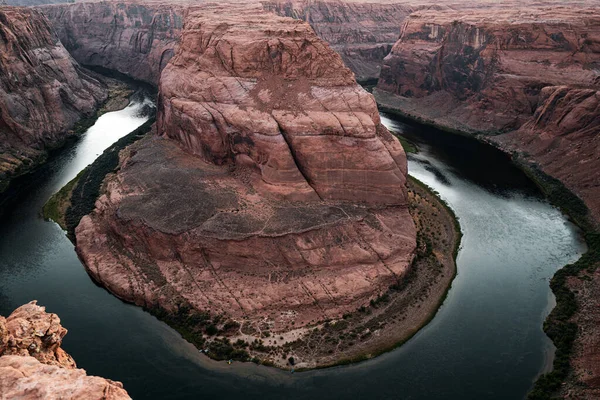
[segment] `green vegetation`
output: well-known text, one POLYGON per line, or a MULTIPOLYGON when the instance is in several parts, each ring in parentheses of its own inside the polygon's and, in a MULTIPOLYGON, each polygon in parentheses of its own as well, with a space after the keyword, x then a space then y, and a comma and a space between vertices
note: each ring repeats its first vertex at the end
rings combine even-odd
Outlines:
POLYGON ((122 149, 140 139, 151 130, 151 126, 155 123, 155 118, 151 118, 138 128, 122 138, 108 148, 89 166, 84 169, 78 176, 77 183, 72 190, 69 207, 66 210, 64 217, 64 224, 68 234, 72 239, 74 230, 83 216, 91 213, 100 194, 102 183, 107 174, 111 173, 117 168, 119 159, 119 153, 122 149))
POLYGON ((400 142, 406 153, 418 153, 418 147, 412 142, 400 135, 392 132, 398 139, 400 142))
POLYGON ((63 230, 68 230, 64 219, 67 210, 70 205, 70 201, 73 189, 79 180, 83 172, 82 171, 50 198, 44 206, 42 211, 43 217, 47 220, 51 220, 59 224, 63 230))
POLYGON ((560 388, 562 383, 568 376, 571 371, 571 365, 570 361, 578 328, 576 323, 571 320, 579 308, 574 294, 567 286, 568 277, 578 277, 581 272, 593 272, 600 264, 600 235, 583 201, 564 186, 560 181, 545 174, 536 167, 522 162, 517 159, 517 163, 536 183, 542 190, 553 204, 559 207, 566 214, 581 228, 588 246, 588 250, 577 262, 567 265, 558 271, 551 280, 550 286, 556 297, 556 307, 551 311, 544 324, 544 330, 556 347, 555 358, 552 371, 539 377, 533 388, 528 395, 528 400, 539 400, 552 398, 560 388))

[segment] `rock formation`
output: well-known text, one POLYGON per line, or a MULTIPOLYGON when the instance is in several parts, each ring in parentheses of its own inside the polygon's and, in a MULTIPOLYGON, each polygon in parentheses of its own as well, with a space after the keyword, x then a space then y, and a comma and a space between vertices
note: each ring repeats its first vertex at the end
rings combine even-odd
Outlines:
POLYGON ((84 370, 77 369, 74 361, 60 346, 67 330, 61 326, 59 317, 55 314, 46 313, 44 308, 37 305, 35 300, 15 310, 7 319, 0 317, 0 399, 39 399, 56 398, 107 399, 116 400, 129 398, 121 383, 93 376, 87 376, 84 370))
POLYGON ((274 0, 263 2, 264 8, 279 15, 300 19, 308 22, 312 27, 317 35, 329 43, 333 49, 339 53, 345 63, 356 75, 357 80, 363 81, 378 78, 383 59, 390 51, 393 45, 399 38, 400 27, 407 15, 422 7, 413 2, 402 3, 398 2, 391 3, 366 1, 339 1, 321 0, 317 1, 301 0, 274 0))
POLYGON ((127 75, 133 78, 157 85, 162 70, 173 55, 181 34, 184 7, 175 4, 99 2, 57 5, 40 7, 54 26, 61 41, 74 58, 82 65, 107 68, 127 75))
POLYGON ((77 250, 92 277, 118 296, 144 306, 174 313, 183 309, 206 310, 254 327, 264 324, 277 333, 338 317, 367 303, 405 275, 415 250, 415 227, 407 209, 406 156, 398 141, 381 125, 374 98, 357 85, 351 71, 345 68, 340 57, 315 35, 308 23, 267 14, 258 6, 212 5, 188 8, 180 47, 161 74, 157 136, 147 138, 122 151, 119 172, 107 178, 107 193, 101 196, 93 213, 83 218, 76 230, 77 250))
POLYGON ((45 150, 62 142, 69 134, 68 130, 83 117, 92 115, 98 104, 106 98, 108 92, 99 82, 80 68, 63 47, 44 16, 38 11, 31 9, 8 7, 0 7, 0 192, 4 190, 11 178, 27 170, 45 156, 45 150))
POLYGON ((600 160, 597 156, 598 119, 600 115, 597 105, 600 86, 600 9, 570 6, 482 9, 438 12, 422 11, 412 14, 402 27, 401 37, 384 63, 376 94, 383 104, 445 127, 473 133, 514 133, 490 138, 509 150, 524 152, 547 173, 560 179, 584 200, 598 220, 600 213, 597 171, 600 171, 600 160))

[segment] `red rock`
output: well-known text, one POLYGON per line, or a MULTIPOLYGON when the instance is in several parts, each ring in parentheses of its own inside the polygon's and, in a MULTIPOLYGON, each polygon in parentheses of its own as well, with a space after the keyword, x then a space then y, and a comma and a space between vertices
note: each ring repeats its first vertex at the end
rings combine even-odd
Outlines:
POLYGON ((8 317, 4 321, 0 321, 0 343, 5 343, 4 348, 0 347, 0 355, 14 355, 31 356, 46 364, 56 365, 67 368, 75 368, 75 362, 60 346, 67 330, 61 326, 59 317, 55 314, 46 313, 45 308, 37 305, 35 300, 18 308, 8 317))
POLYGON ((559 179, 585 201, 596 221, 600 221, 600 196, 598 174, 600 167, 597 142, 599 119, 597 93, 600 88, 600 75, 597 68, 600 63, 600 9, 574 5, 547 7, 481 8, 469 10, 435 12, 421 11, 411 15, 403 27, 402 36, 386 59, 376 93, 381 103, 442 126, 473 133, 512 133, 489 138, 509 151, 525 153, 547 173, 559 179))
POLYGON ((397 2, 349 1, 309 0, 275 0, 262 2, 265 9, 280 15, 299 19, 309 22, 316 34, 327 42, 336 51, 340 54, 346 66, 350 68, 356 75, 357 80, 365 80, 378 78, 383 59, 390 51, 394 43, 398 40, 400 28, 405 18, 411 13, 423 7, 414 2, 401 3, 397 2))
POLYGON ((69 135, 68 130, 83 117, 89 116, 93 113, 100 102, 106 99, 107 92, 103 85, 80 68, 63 47, 44 16, 38 10, 0 6, 0 193, 4 190, 11 178, 24 172, 45 157, 45 150, 62 142, 69 135))
POLYGON ((266 14, 257 6, 208 5, 187 10, 181 45, 161 75, 157 129, 160 137, 144 139, 123 152, 119 172, 107 180, 107 192, 98 200, 95 211, 82 219, 76 230, 77 250, 92 277, 118 296, 141 305, 173 311, 188 305, 252 324, 267 321, 275 332, 297 328, 354 310, 384 291, 406 273, 414 253, 416 232, 406 204, 406 156, 398 141, 381 125, 373 97, 358 86, 338 55, 317 37, 307 23, 266 14))
POLYGON ((121 383, 93 376, 87 376, 83 369, 67 369, 52 365, 44 365, 32 357, 14 356, 0 356, 0 397, 4 399, 19 399, 26 400, 49 399, 114 400, 124 400, 130 398, 121 383))
POLYGON ((60 346, 67 330, 61 326, 59 317, 55 314, 46 313, 45 308, 37 305, 35 300, 18 308, 7 318, 0 317, 0 399, 57 399, 61 398, 78 399, 130 399, 121 383, 93 376, 87 376, 85 370, 77 369, 73 359, 60 346))
POLYGON ((112 2, 84 2, 75 4, 64 4, 39 7, 51 22, 62 42, 76 60, 83 65, 101 67, 117 71, 139 80, 157 85, 162 70, 173 55, 181 33, 183 17, 183 6, 175 4, 143 3, 128 2, 124 3, 112 2))

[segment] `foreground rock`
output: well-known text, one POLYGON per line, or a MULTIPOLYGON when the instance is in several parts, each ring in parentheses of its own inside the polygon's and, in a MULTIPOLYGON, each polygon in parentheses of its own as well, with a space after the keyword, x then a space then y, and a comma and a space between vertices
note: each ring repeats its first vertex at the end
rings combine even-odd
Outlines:
POLYGON ((195 332, 194 343, 204 344, 197 334, 231 336, 242 334, 248 340, 273 332, 290 342, 302 336, 306 328, 355 310, 386 291, 406 274, 415 252, 415 226, 407 208, 406 157, 398 141, 381 124, 374 99, 358 85, 338 55, 317 37, 307 23, 266 14, 260 6, 205 6, 188 8, 181 43, 177 52, 162 72, 156 137, 146 138, 121 153, 120 171, 106 180, 106 194, 101 196, 93 213, 83 218, 76 230, 77 250, 91 275, 117 296, 152 309, 195 332))
POLYGON ((130 399, 121 383, 93 376, 87 376, 84 370, 77 369, 74 360, 60 346, 67 330, 61 326, 59 316, 47 312, 33 301, 15 310, 8 318, 0 317, 0 399, 45 399, 49 398, 92 399, 130 399))
POLYGON ((60 42, 44 16, 38 11, 30 9, 0 6, 0 110, 0 192, 4 191, 12 178, 25 172, 45 158, 47 149, 57 146, 71 134, 69 130, 82 118, 91 116, 97 107, 107 96, 107 89, 97 80, 88 74, 72 59, 60 42))

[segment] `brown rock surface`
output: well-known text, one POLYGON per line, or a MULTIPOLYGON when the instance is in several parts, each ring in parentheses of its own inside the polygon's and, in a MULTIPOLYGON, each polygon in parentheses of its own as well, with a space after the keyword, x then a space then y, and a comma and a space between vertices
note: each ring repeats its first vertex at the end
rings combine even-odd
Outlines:
POLYGON ((43 363, 68 368, 75 368, 75 362, 60 346, 67 330, 61 326, 59 317, 55 314, 46 313, 45 308, 37 305, 35 300, 20 307, 5 319, 0 317, 0 355, 12 355, 31 356, 43 363))
POLYGON ((376 93, 381 103, 440 126, 473 133, 513 133, 490 138, 509 150, 525 153, 547 173, 561 180, 585 201, 597 220, 600 216, 598 181, 600 162, 598 155, 598 121, 597 92, 600 88, 600 9, 581 6, 563 6, 502 9, 495 8, 440 12, 436 13, 423 11, 412 14, 403 27, 401 38, 386 59, 376 93))
POLYGON ((348 1, 274 0, 262 2, 265 9, 280 15, 307 21, 315 31, 317 35, 329 43, 331 47, 339 53, 345 63, 356 75, 357 80, 378 79, 382 61, 399 37, 400 27, 407 15, 425 6, 419 6, 414 2, 390 2, 348 1))
POLYGON ((120 400, 131 399, 123 388, 121 383, 94 376, 87 376, 83 369, 67 369, 52 365, 44 365, 32 357, 14 356, 1 356, 0 361, 0 399, 20 399, 24 400, 53 399, 108 400, 120 400))
POLYGON ((77 250, 91 275, 119 297, 150 308, 157 307, 173 312, 184 306, 223 315, 250 325, 267 324, 273 331, 282 332, 339 316, 369 302, 405 274, 415 251, 415 227, 407 209, 406 160, 402 147, 381 124, 374 99, 359 86, 338 55, 316 36, 308 24, 264 13, 260 7, 207 5, 188 9, 181 44, 161 76, 157 129, 160 136, 144 139, 123 152, 119 172, 107 179, 107 189, 92 214, 83 218, 76 230, 77 250))
POLYGON ((78 399, 130 399, 121 383, 93 376, 87 376, 84 370, 76 368, 74 360, 60 346, 67 330, 61 326, 59 317, 55 314, 46 313, 45 308, 37 305, 35 300, 18 308, 8 318, 0 317, 0 399, 57 399, 61 398, 78 399))
POLYGON ((45 150, 60 143, 69 135, 68 130, 83 117, 90 116, 101 101, 106 98, 107 92, 103 85, 80 68, 63 47, 44 16, 38 11, 30 9, 0 6, 0 192, 4 190, 11 178, 27 170, 45 156, 45 150))
POLYGON ((89 2, 85 3, 54 5, 40 7, 56 30, 61 41, 74 58, 83 65, 102 67, 117 71, 139 80, 157 85, 162 70, 173 55, 181 34, 184 6, 176 4, 164 4, 148 2, 89 2))

